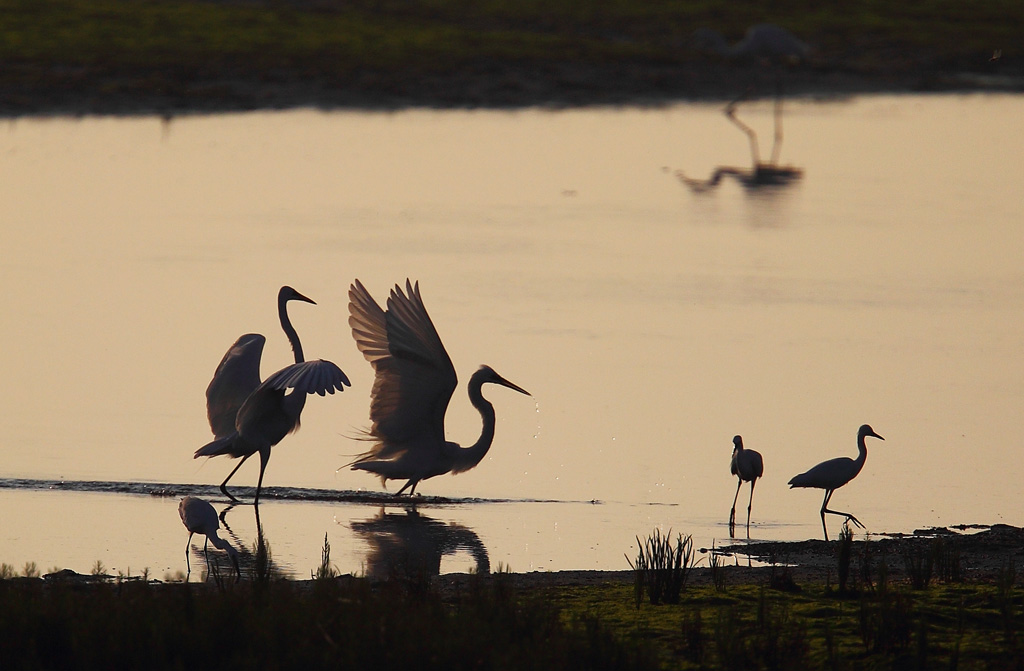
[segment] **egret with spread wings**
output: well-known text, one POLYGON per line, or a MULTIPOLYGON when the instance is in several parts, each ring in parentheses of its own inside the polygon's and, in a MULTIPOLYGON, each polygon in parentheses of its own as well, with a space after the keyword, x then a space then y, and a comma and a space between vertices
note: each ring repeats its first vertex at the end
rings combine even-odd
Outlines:
POLYGON ((266 338, 259 334, 247 334, 240 337, 223 357, 206 392, 208 417, 215 439, 195 452, 194 457, 226 455, 241 459, 220 486, 221 491, 233 501, 238 501, 226 488, 227 483, 248 457, 258 452, 261 460, 259 477, 254 502, 258 504, 265 469, 273 446, 299 427, 299 419, 308 394, 316 393, 322 396, 342 390, 351 383, 343 372, 335 363, 324 360, 305 361, 300 341, 287 313, 287 302, 295 300, 316 304, 289 286, 283 286, 278 293, 278 308, 281 325, 293 349, 295 363, 279 370, 260 383, 260 361, 266 338))
POLYGON ((387 311, 379 306, 357 279, 350 288, 349 321, 357 346, 375 370, 370 412, 372 424, 366 439, 375 442, 371 448, 348 465, 354 470, 363 470, 379 475, 383 483, 390 479, 406 479, 397 496, 408 489, 411 496, 420 480, 447 473, 460 473, 475 467, 486 455, 494 439, 495 415, 493 405, 481 396, 481 387, 487 383, 499 384, 529 396, 527 391, 510 382, 485 365, 473 374, 468 385, 469 400, 482 416, 483 427, 480 437, 472 446, 464 447, 445 439, 444 421, 447 407, 458 382, 455 369, 423 304, 418 287, 407 280, 405 290, 397 284, 387 300, 387 311))

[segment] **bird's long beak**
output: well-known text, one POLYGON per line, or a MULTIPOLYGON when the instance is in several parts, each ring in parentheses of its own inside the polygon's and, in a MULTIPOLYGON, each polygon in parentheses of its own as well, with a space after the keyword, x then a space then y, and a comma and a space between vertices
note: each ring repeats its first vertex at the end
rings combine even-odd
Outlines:
POLYGON ((296 291, 293 299, 303 301, 312 304, 316 305, 316 302, 302 294, 296 291))
POLYGON ((515 384, 500 376, 498 376, 499 379, 495 380, 495 384, 496 383, 514 390, 521 393, 525 395, 532 396, 529 392, 515 384))

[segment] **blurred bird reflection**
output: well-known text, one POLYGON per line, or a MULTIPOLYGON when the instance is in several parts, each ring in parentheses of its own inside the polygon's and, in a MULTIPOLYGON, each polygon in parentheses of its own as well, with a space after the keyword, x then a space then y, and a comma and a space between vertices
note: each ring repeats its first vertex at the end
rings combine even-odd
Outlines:
POLYGON ((419 578, 439 575, 442 557, 456 554, 461 550, 467 551, 475 561, 476 573, 490 573, 488 551, 475 532, 459 524, 442 522, 420 513, 412 506, 408 506, 403 513, 388 513, 382 508, 376 517, 362 522, 352 522, 350 526, 355 534, 366 541, 370 547, 366 560, 366 572, 369 577, 382 579, 395 578, 419 578))
MULTIPOLYGON (((270 545, 261 523, 258 504, 253 508, 255 521, 256 537, 251 543, 247 543, 231 527, 228 522, 228 516, 239 504, 231 503, 220 513, 219 517, 221 524, 229 536, 235 541, 234 545, 238 548, 238 561, 241 575, 246 579, 255 582, 262 582, 287 578, 289 573, 287 566, 282 565, 274 560, 270 545)), ((219 560, 215 556, 211 555, 211 564, 219 560)), ((221 568, 208 565, 209 570, 218 570, 221 568)))

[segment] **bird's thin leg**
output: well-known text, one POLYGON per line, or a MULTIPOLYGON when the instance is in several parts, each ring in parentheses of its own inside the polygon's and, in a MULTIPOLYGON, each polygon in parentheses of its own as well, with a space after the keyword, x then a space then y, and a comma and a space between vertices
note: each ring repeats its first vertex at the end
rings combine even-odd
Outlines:
POLYGON ((747 536, 749 539, 749 532, 750 520, 752 505, 752 499, 754 491, 754 487, 756 482, 756 478, 753 480, 751 480, 750 498, 748 502, 747 515, 747 536))
POLYGON ((189 559, 191 539, 195 533, 191 531, 187 543, 185 552, 186 556, 187 570, 187 578, 190 574, 190 559, 189 559))
POLYGON ((825 514, 827 510, 827 506, 828 502, 832 495, 834 490, 828 489, 825 494, 820 512, 821 519, 823 528, 824 538, 827 542, 829 540, 828 538, 827 529, 825 521, 825 514))
POLYGON ((409 479, 400 489, 395 495, 396 497, 401 495, 405 490, 411 486, 409 496, 412 496, 415 492, 415 488, 418 483, 419 479, 409 479))
POLYGON ((229 481, 251 454, 249 455, 244 455, 239 462, 220 485, 220 491, 233 502, 238 503, 238 499, 229 493, 226 487, 227 482, 229 481))
POLYGON ((745 93, 738 98, 728 104, 725 109, 725 113, 729 120, 744 132, 748 137, 751 148, 753 163, 753 168, 755 172, 760 164, 758 143, 755 131, 738 119, 735 115, 735 111, 738 103, 745 99, 746 95, 745 93))
POLYGON ((862 529, 866 529, 861 521, 854 516, 848 512, 844 512, 841 510, 826 510, 824 511, 836 515, 841 515, 846 518, 847 521, 851 521, 858 527, 862 529))
POLYGON ((736 492, 734 496, 734 501, 731 509, 729 521, 730 536, 734 536, 735 516, 735 512, 736 502, 738 498, 738 494, 741 488, 742 484, 742 479, 738 479, 738 483, 736 492))
POLYGON ((270 454, 270 448, 268 445, 265 449, 261 448, 259 451, 261 461, 260 466, 260 470, 256 492, 253 504, 258 506, 259 498, 262 486, 262 482, 266 465, 269 460, 270 454))
MULTIPOLYGON (((826 513, 833 514, 845 517, 847 521, 853 521, 855 525, 863 529, 864 525, 853 515, 846 512, 830 510, 827 506, 834 490, 827 490, 825 498, 822 505, 821 512, 822 521, 824 526, 824 517, 826 513)), ((825 539, 828 540, 827 531, 826 530, 825 539)))
POLYGON ((771 165, 776 166, 778 161, 783 137, 782 117, 783 107, 783 98, 781 78, 776 80, 776 95, 774 105, 774 113, 775 131, 771 157, 771 165))

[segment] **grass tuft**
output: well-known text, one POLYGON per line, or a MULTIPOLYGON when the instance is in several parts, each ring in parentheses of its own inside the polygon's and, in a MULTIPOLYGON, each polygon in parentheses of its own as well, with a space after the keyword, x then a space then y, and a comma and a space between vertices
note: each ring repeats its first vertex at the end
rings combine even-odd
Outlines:
POLYGON ((651 604, 668 603, 678 603, 681 591, 685 588, 687 579, 695 564, 691 536, 678 534, 674 546, 670 538, 671 531, 663 538, 659 529, 655 529, 651 536, 644 543, 637 537, 639 552, 635 563, 626 558, 635 575, 635 598, 638 609, 643 599, 645 590, 651 604))

